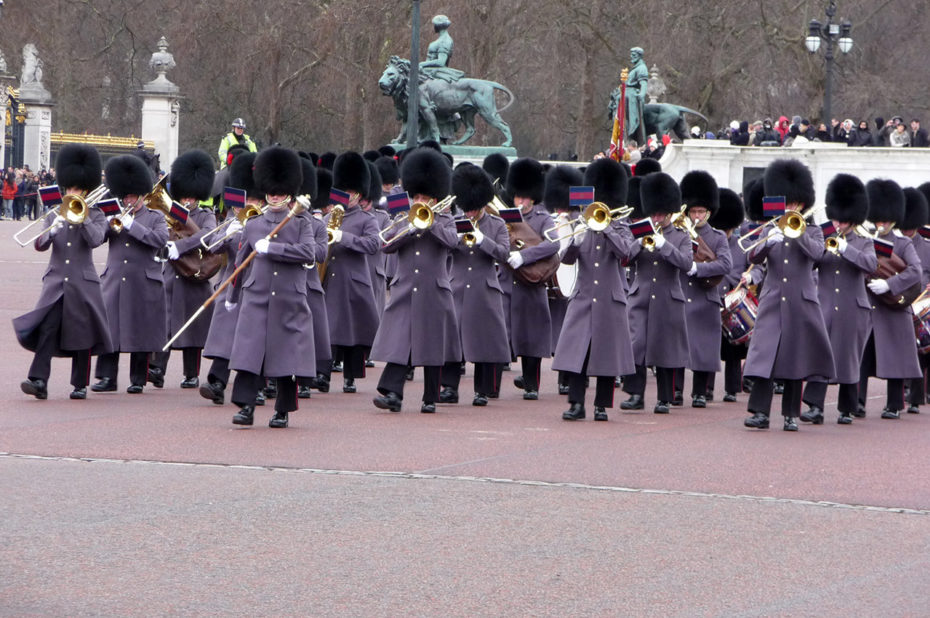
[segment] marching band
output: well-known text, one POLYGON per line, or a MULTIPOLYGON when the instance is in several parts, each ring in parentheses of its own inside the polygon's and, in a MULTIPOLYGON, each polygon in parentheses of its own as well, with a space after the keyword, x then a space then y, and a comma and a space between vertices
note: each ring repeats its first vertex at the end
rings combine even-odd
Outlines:
POLYGON ((423 367, 422 413, 435 413, 438 405, 459 403, 461 376, 473 365, 473 406, 486 406, 500 394, 503 371, 520 358, 520 370, 513 381, 526 400, 539 400, 542 359, 552 357, 568 422, 586 419, 586 390, 594 378, 593 420, 606 421, 618 386, 630 396, 619 407, 625 411, 644 410, 650 369, 657 383, 656 415, 683 404, 685 370, 691 370, 691 408, 706 408, 721 368, 725 404, 748 392, 746 427, 767 430, 774 393, 783 388, 780 404, 785 431, 798 431, 799 422, 822 424, 828 385, 838 384, 838 424, 866 416, 868 378, 887 380, 887 399, 880 418, 897 419, 925 404, 930 347, 930 251, 927 186, 903 189, 892 181, 837 174, 825 193, 826 222, 817 225, 812 173, 798 160, 776 160, 739 195, 703 171, 690 171, 679 183, 652 163, 638 163, 634 172, 612 159, 595 160, 583 170, 491 155, 482 165, 452 164, 439 150, 425 145, 393 157, 346 152, 334 157, 331 172, 314 164, 311 156, 280 147, 230 152, 224 215, 219 226, 213 208, 215 166, 208 154, 194 149, 175 159, 167 179, 157 182, 142 159, 131 155, 112 157, 105 166, 92 146, 67 145, 55 161, 60 191, 47 193, 55 208, 30 231, 36 251, 52 251, 36 308, 12 321, 20 344, 35 354, 21 391, 46 400, 53 355, 72 358, 70 399, 86 399, 93 356, 97 356, 93 393, 118 391, 119 353, 130 354, 127 393, 141 394, 147 381, 162 388, 170 349, 182 350, 184 387, 221 406, 228 399, 238 408, 231 422, 250 427, 271 383, 276 393, 270 427, 286 428, 299 400, 330 389, 331 372, 341 366, 344 394, 356 393, 371 361, 383 361, 374 408, 400 413, 411 369, 423 367), (99 277, 93 265, 92 249, 108 242, 107 265, 99 277), (201 383, 200 353, 212 363, 201 383))

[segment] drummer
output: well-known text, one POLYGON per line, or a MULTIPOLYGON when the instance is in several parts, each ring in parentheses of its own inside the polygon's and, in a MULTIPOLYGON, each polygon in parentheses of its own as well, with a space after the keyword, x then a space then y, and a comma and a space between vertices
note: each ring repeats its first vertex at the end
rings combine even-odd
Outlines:
MULTIPOLYGON (((918 229, 925 232, 928 221, 928 211, 927 196, 930 192, 930 183, 926 183, 917 189, 905 188, 906 202, 906 210, 904 220, 899 227, 903 235, 911 239, 921 263, 921 283, 925 291, 930 283, 930 240, 918 233, 918 229)), ((913 378, 909 384, 907 413, 919 414, 919 406, 926 401, 926 383, 930 353, 920 351, 928 349, 924 346, 930 343, 925 337, 923 343, 918 339, 918 357, 922 374, 920 378, 913 378)), ((921 328, 925 330, 922 318, 915 302, 914 315, 921 328)))
MULTIPOLYGON (((861 358, 871 329, 871 307, 866 288, 866 276, 877 268, 877 260, 872 240, 857 234, 856 227, 864 222, 868 214, 869 202, 865 187, 857 177, 847 174, 838 174, 829 184, 826 196, 826 213, 832 224, 825 229, 824 235, 833 238, 818 264, 818 294, 835 361, 836 381, 839 385, 838 424, 850 424, 856 411, 861 358)), ((799 416, 802 421, 817 424, 823 424, 827 382, 820 380, 810 379, 803 392, 802 399, 810 407, 799 416)))

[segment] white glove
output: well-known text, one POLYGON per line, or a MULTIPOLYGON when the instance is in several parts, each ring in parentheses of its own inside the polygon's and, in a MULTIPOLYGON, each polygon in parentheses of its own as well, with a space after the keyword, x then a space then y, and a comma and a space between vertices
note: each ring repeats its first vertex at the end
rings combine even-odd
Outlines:
POLYGON ((65 218, 60 215, 56 215, 51 225, 48 229, 48 233, 50 237, 54 236, 67 222, 65 218))
POLYGON ((234 310, 237 306, 237 303, 226 300, 224 304, 225 306, 226 311, 230 311, 234 310))
POLYGON ((511 268, 516 269, 520 268, 524 264, 524 259, 522 255, 519 251, 511 251, 507 260, 507 261, 511 268))
POLYGON ((267 238, 262 238, 255 242, 254 248, 258 254, 267 254, 269 249, 270 242, 267 238))
POLYGON ((238 220, 234 220, 233 222, 229 224, 228 233, 230 236, 240 232, 245 228, 238 220))
POLYGON ((868 282, 867 286, 873 293, 877 295, 881 295, 886 293, 890 291, 890 287, 885 279, 875 279, 868 282))
POLYGON ((566 235, 559 237, 559 255, 564 256, 568 249, 572 244, 573 240, 570 236, 566 235))
POLYGON ((167 254, 169 260, 176 260, 179 258, 180 254, 175 242, 173 241, 168 241, 167 246, 167 254))
POLYGON ((483 241, 485 237, 483 233, 479 230, 477 226, 473 230, 474 242, 474 246, 480 246, 483 241))
POLYGON ((572 238, 573 245, 580 247, 583 243, 585 239, 587 232, 587 228, 583 225, 580 230, 577 231, 572 238))
POLYGON ((766 240, 766 245, 772 245, 777 244, 784 241, 784 236, 780 229, 776 228, 770 231, 766 240))
POLYGON ((842 236, 837 236, 837 242, 838 252, 841 254, 845 253, 848 246, 847 240, 842 236))
POLYGON ((335 230, 331 230, 332 237, 333 239, 333 243, 336 244, 340 243, 342 238, 342 234, 343 234, 341 229, 333 229, 335 230))
POLYGON ((693 262, 687 273, 688 276, 692 276, 696 275, 697 271, 697 263, 693 262))
POLYGON ((124 229, 128 231, 130 230, 134 222, 134 218, 132 214, 128 211, 119 217, 124 229))
POLYGON ((665 237, 661 234, 655 234, 653 237, 656 250, 661 250, 666 243, 665 237))
POLYGON ((747 272, 743 272, 740 278, 740 279, 744 286, 745 285, 751 285, 752 283, 752 279, 751 275, 747 272))

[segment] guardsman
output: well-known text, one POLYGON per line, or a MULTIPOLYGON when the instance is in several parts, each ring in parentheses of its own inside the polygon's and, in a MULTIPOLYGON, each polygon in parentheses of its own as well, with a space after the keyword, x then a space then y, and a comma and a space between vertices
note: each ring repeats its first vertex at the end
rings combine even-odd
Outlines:
MULTIPOLYGON (((509 330, 513 357, 520 357, 522 362, 522 375, 514 379, 515 386, 524 390, 523 399, 537 401, 542 358, 548 358, 551 354, 551 319, 545 282, 531 284, 516 278, 511 270, 502 269, 502 287, 505 293, 505 314, 509 319, 509 330)), ((524 223, 528 224, 542 240, 539 244, 512 250, 506 263, 514 270, 553 256, 558 252, 559 244, 546 241, 545 233, 556 225, 542 201, 544 192, 545 174, 542 164, 534 159, 523 158, 516 161, 510 166, 507 179, 507 193, 513 200, 514 206, 521 209, 524 223)))
MULTIPOLYGON (((910 237, 921 261, 922 279, 922 284, 925 290, 930 286, 930 237, 930 227, 926 227, 930 219, 930 212, 927 220, 915 227, 915 233, 910 237)), ((910 387, 910 394, 908 400, 908 413, 919 413, 919 406, 926 402, 927 385, 930 378, 930 354, 920 353, 919 358, 923 375, 922 380, 912 381, 910 387)), ((930 211, 930 182, 921 185, 917 188, 923 195, 928 204, 928 211, 930 211)))
POLYGON ((422 147, 406 155, 401 166, 402 185, 415 204, 422 204, 434 211, 431 225, 425 229, 419 229, 408 223, 406 214, 399 215, 392 230, 386 233, 382 251, 397 254, 397 271, 372 349, 372 359, 387 362, 378 384, 379 396, 374 398, 374 406, 398 413, 401 408, 407 367, 423 366, 424 388, 421 413, 434 413, 440 392, 441 367, 449 362, 458 363, 463 359, 448 266, 450 252, 459 242, 453 217, 444 210, 436 212, 438 203, 450 194, 451 170, 444 157, 435 149, 422 147))
MULTIPOLYGON (((201 385, 199 389, 200 395, 218 405, 224 404, 224 393, 230 377, 229 363, 238 316, 238 307, 228 312, 223 303, 214 303, 211 322, 203 353, 204 357, 212 360, 208 373, 206 383, 201 385)), ((258 193, 255 186, 252 170, 257 155, 253 152, 237 155, 228 168, 228 186, 246 191, 246 208, 260 209, 264 204, 264 196, 258 193)), ((224 241, 211 250, 216 253, 224 253, 227 257, 227 262, 218 279, 218 284, 226 280, 235 268, 235 260, 238 253, 244 227, 240 220, 235 220, 223 231, 226 237, 224 241)), ((242 208, 234 206, 226 215, 230 217, 238 217, 242 208)), ((206 239, 211 242, 219 240, 209 235, 206 239)))
POLYGON ((655 414, 668 414, 675 389, 674 378, 676 368, 685 367, 689 362, 687 328, 685 314, 685 298, 681 288, 679 272, 688 272, 693 263, 691 241, 688 235, 671 224, 672 218, 680 211, 681 193, 677 183, 668 175, 662 172, 654 172, 642 177, 640 193, 643 214, 651 219, 656 232, 635 245, 630 259, 636 270, 635 277, 629 291, 628 302, 635 372, 624 379, 623 390, 631 396, 621 404, 621 410, 643 410, 648 366, 655 367, 657 382, 657 403, 654 409, 655 414))
POLYGON ((156 257, 168 240, 168 229, 163 212, 145 207, 144 199, 153 189, 153 179, 150 171, 138 157, 128 155, 111 158, 106 165, 106 181, 112 195, 122 201, 125 210, 117 222, 111 220, 107 233, 108 243, 107 264, 101 276, 111 335, 115 349, 114 353, 101 355, 98 359, 95 374, 98 380, 91 388, 95 392, 116 391, 117 387, 119 353, 130 353, 128 393, 142 393, 148 374, 148 361, 150 354, 161 349, 167 339, 166 306, 162 268, 156 257))
POLYGON ((872 328, 862 357, 859 393, 859 405, 854 416, 864 417, 866 413, 868 378, 872 376, 886 380, 886 404, 880 416, 884 419, 898 419, 904 406, 904 385, 906 380, 919 378, 921 374, 916 345, 910 345, 915 338, 912 312, 909 310, 910 302, 898 302, 905 291, 919 291, 921 280, 921 263, 911 239, 893 229, 904 221, 906 209, 906 197, 899 185, 892 180, 874 179, 865 184, 869 200, 869 219, 876 227, 876 250, 881 271, 883 259, 880 248, 887 248, 886 257, 902 263, 903 269, 888 277, 875 271, 867 283, 872 307, 872 328))
MULTIPOLYGON (((172 164, 169 179, 169 186, 171 197, 188 210, 188 218, 198 227, 197 231, 187 236, 167 241, 167 261, 164 271, 168 326, 169 335, 176 333, 212 293, 209 278, 184 276, 177 266, 181 257, 204 259, 207 253, 202 247, 200 239, 216 226, 216 217, 210 205, 201 206, 200 202, 209 203, 215 174, 212 160, 206 152, 199 150, 191 150, 177 157, 172 164)), ((201 354, 210 326, 210 314, 204 313, 172 343, 172 349, 182 349, 183 377, 180 388, 198 388, 201 354)), ((150 362, 150 380, 157 387, 163 385, 170 352, 155 352, 150 362)))
MULTIPOLYGON (((720 286, 723 277, 731 271, 732 261, 728 240, 725 233, 706 223, 719 210, 719 190, 713 177, 705 171, 696 170, 687 173, 682 179, 680 185, 685 212, 697 237, 691 244, 696 258, 690 269, 680 275, 682 288, 686 299, 685 310, 688 329, 689 359, 688 367, 693 371, 692 390, 692 408, 706 408, 708 387, 714 374, 720 370, 721 338, 718 329, 722 305, 720 286), (695 247, 695 243, 701 243, 702 250, 695 247)), ((682 369, 676 382, 680 385, 684 385, 684 370, 682 369)))
MULTIPOLYGON (((80 223, 68 222, 62 214, 49 213, 41 224, 46 230, 35 239, 34 246, 39 251, 52 250, 48 267, 42 279, 42 290, 35 309, 12 320, 20 345, 35 353, 26 380, 21 383, 22 392, 42 400, 47 399, 47 386, 51 371, 51 358, 55 356, 71 358, 71 399, 85 399, 90 370, 90 355, 111 352, 113 348, 100 281, 93 264, 92 250, 104 242, 107 226, 106 218, 98 208, 88 206, 80 223)), ((56 178, 67 194, 84 197, 101 184, 101 159, 92 146, 70 144, 63 147, 56 158, 56 178)))
MULTIPOLYGON (((368 260, 379 252, 378 222, 374 215, 361 209, 360 203, 370 190, 370 173, 367 161, 357 152, 345 152, 336 158, 333 168, 333 188, 348 193, 349 197, 340 226, 332 230, 333 242, 330 246, 323 282, 334 358, 342 358, 344 380, 343 393, 357 393, 356 379, 365 377, 365 362, 378 329, 379 314, 375 300, 368 260)), ((323 220, 329 225, 333 213, 329 213, 323 220)))
MULTIPOLYGON (((509 236, 504 221, 484 211, 486 206, 495 197, 491 181, 483 169, 471 164, 461 164, 452 174, 452 191, 456 198, 456 204, 475 228, 470 234, 459 234, 459 243, 453 248, 451 282, 464 361, 474 363, 474 391, 473 406, 485 406, 488 402, 488 395, 498 390, 496 367, 510 360, 510 351, 503 309, 503 295, 498 278, 496 264, 505 262, 509 254, 509 236)), ((440 403, 458 403, 461 373, 459 362, 449 362, 444 366, 441 377, 443 389, 440 395, 440 403)))
MULTIPOLYGON (((747 256, 752 264, 766 264, 765 284, 759 299, 758 315, 750 342, 744 372, 754 379, 748 403, 748 411, 754 415, 744 421, 746 427, 768 429, 774 379, 783 379, 785 385, 781 405, 785 431, 798 431, 803 380, 831 380, 835 374, 833 355, 820 306, 813 271, 816 261, 821 258, 825 247, 821 227, 809 224, 798 238, 787 237, 777 223, 760 232, 765 238, 747 256)), ((785 197, 786 214, 793 212, 800 215, 803 210, 813 206, 815 198, 813 180, 809 170, 800 161, 781 159, 768 165, 763 178, 765 196, 785 197)))
MULTIPOLYGON (((383 191, 383 182, 377 165, 370 161, 366 161, 370 175, 369 189, 360 201, 360 206, 363 211, 374 216, 377 222, 379 231, 387 227, 390 222, 390 216, 386 210, 379 207, 383 191)), ((383 311, 385 301, 386 285, 386 279, 384 267, 384 255, 380 250, 373 255, 367 256, 374 300, 379 316, 383 311)))
MULTIPOLYGON (((605 229, 598 231, 589 228, 581 221, 573 231, 572 243, 561 260, 569 264, 577 262, 579 266, 575 289, 571 295, 552 367, 566 374, 570 408, 561 415, 564 420, 585 419, 585 393, 588 376, 595 376, 594 421, 608 421, 606 409, 612 407, 615 377, 635 372, 628 316, 627 299, 622 280, 624 273, 621 264, 631 258, 635 243, 627 225, 613 220, 605 229)), ((594 200, 605 204, 611 210, 625 206, 628 178, 621 165, 612 159, 603 158, 589 165, 583 179, 585 186, 594 186, 594 200)))
MULTIPOLYGON (((850 424, 856 411, 861 359, 871 327, 871 305, 866 286, 866 277, 876 270, 878 264, 872 239, 859 235, 855 228, 865 222, 869 209, 868 197, 864 185, 857 177, 847 174, 837 174, 828 186, 826 196, 826 214, 835 235, 827 240, 832 248, 825 252, 817 265, 818 295, 835 362, 835 382, 839 384, 838 424, 850 424)), ((801 421, 823 424, 827 382, 809 379, 803 393, 803 400, 810 408, 800 415, 801 421)))
POLYGON ((268 207, 264 214, 247 220, 236 262, 238 267, 254 250, 256 254, 247 270, 239 275, 229 289, 225 305, 230 311, 241 304, 230 359, 230 368, 237 371, 230 400, 241 408, 233 418, 233 424, 252 426, 256 394, 263 386, 263 375, 276 380, 275 414, 269 422, 269 428, 288 427, 289 413, 298 409, 296 377, 313 376, 316 371, 312 318, 307 300, 307 271, 303 266, 316 258, 313 228, 305 216, 293 216, 274 232, 289 215, 289 209, 302 183, 301 160, 294 151, 274 146, 261 152, 256 158, 253 173, 256 190, 264 196, 268 207))

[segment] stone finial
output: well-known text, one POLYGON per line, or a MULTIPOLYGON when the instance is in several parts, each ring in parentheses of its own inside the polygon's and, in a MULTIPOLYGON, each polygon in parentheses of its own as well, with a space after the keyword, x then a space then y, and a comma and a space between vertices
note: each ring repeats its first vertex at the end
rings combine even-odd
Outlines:
POLYGON ((159 40, 157 44, 158 51, 153 53, 149 63, 150 68, 158 74, 155 79, 144 86, 142 90, 153 92, 166 92, 173 93, 179 91, 178 87, 166 78, 166 73, 176 66, 173 55, 168 51, 168 44, 166 39, 163 35, 159 40))
POLYGON ((667 89, 664 81, 660 75, 658 67, 654 64, 650 70, 650 77, 647 84, 647 94, 649 97, 649 102, 652 104, 659 103, 658 99, 664 95, 667 89))

